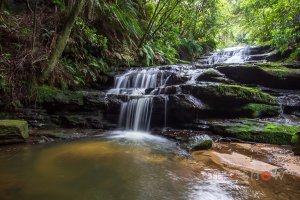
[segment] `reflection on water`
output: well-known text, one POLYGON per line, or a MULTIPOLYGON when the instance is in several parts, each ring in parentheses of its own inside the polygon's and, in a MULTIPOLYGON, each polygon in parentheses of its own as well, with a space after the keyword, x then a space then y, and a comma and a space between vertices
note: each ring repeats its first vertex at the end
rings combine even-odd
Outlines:
POLYGON ((264 196, 264 193, 272 193, 269 188, 267 192, 258 188, 258 185, 241 181, 224 175, 214 179, 210 174, 219 173, 223 170, 208 160, 196 162, 187 158, 182 150, 180 150, 174 142, 146 134, 141 138, 133 135, 137 133, 116 132, 107 137, 64 143, 36 146, 23 146, 4 148, 0 149, 0 199, 44 200, 61 199, 87 200, 134 199, 175 199, 202 199, 206 200, 215 199, 256 199, 264 196))

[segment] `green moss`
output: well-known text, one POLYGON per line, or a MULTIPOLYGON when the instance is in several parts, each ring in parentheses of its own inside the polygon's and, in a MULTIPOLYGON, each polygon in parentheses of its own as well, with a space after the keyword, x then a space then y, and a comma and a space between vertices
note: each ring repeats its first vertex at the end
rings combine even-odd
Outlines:
POLYGON ((269 105, 263 104, 259 104, 252 103, 248 104, 243 107, 242 106, 242 111, 249 112, 251 116, 255 118, 256 117, 274 116, 277 116, 279 113, 279 106, 269 105))
POLYGON ((210 69, 206 71, 202 74, 205 74, 217 77, 220 76, 222 76, 222 74, 216 70, 210 69))
POLYGON ((26 121, 22 120, 0 120, 0 139, 1 137, 8 138, 14 136, 19 136, 23 138, 23 139, 27 139, 29 137, 28 124, 26 121))
POLYGON ((260 69, 273 76, 275 76, 282 79, 288 76, 295 75, 300 75, 300 70, 298 69, 289 68, 285 67, 283 63, 272 63, 270 64, 258 64, 259 68, 260 69))
POLYGON ((263 92, 259 89, 257 88, 253 88, 237 85, 219 84, 221 85, 215 85, 212 92, 213 92, 218 96, 223 97, 221 96, 229 97, 233 97, 237 99, 244 100, 250 102, 258 103, 277 104, 277 100, 275 98, 268 94, 263 92))
POLYGON ((300 149, 300 132, 299 132, 295 134, 294 134, 292 138, 292 144, 297 145, 300 149))
POLYGON ((63 104, 72 104, 83 105, 83 96, 84 96, 82 92, 76 92, 65 90, 60 90, 56 88, 43 85, 45 86, 38 86, 33 88, 32 91, 33 96, 35 97, 37 102, 42 103, 50 103, 57 102, 63 104))
POLYGON ((203 141, 198 144, 194 147, 193 147, 192 151, 204 150, 208 150, 208 149, 212 148, 213 142, 212 140, 207 140, 203 141))
POLYGON ((268 124, 263 123, 248 121, 247 120, 242 122, 236 123, 227 123, 223 124, 213 125, 212 129, 218 134, 232 137, 248 141, 275 144, 292 144, 299 140, 295 136, 300 130, 300 126, 294 126, 272 123, 266 123, 268 124))

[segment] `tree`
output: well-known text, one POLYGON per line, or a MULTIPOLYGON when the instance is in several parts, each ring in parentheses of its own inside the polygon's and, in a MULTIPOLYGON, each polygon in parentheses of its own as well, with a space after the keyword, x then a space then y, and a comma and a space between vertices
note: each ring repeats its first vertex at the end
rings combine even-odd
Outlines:
POLYGON ((182 1, 183 0, 158 0, 158 2, 155 2, 155 8, 151 18, 143 35, 139 43, 139 47, 142 47, 144 43, 148 36, 151 39, 162 27, 167 21, 171 16, 175 9, 182 1))
POLYGON ((77 0, 69 14, 66 21, 63 29, 59 35, 55 46, 51 55, 48 64, 48 68, 44 71, 43 75, 45 79, 46 78, 51 74, 58 62, 65 48, 69 38, 70 34, 75 23, 77 17, 83 8, 84 4, 84 0, 77 0))

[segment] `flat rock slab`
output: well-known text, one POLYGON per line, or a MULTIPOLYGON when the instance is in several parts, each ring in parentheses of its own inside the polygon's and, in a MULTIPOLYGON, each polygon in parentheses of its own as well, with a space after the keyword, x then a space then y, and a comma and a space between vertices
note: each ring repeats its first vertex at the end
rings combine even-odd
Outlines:
POLYGON ((214 163, 221 165, 225 165, 225 166, 237 169, 244 171, 259 173, 265 172, 267 171, 269 172, 278 170, 280 167, 273 165, 257 160, 253 159, 250 157, 234 152, 230 154, 225 153, 221 153, 214 151, 203 152, 204 157, 205 156, 209 156, 214 163))
POLYGON ((27 121, 21 120, 0 120, 0 144, 4 144, 19 143, 24 142, 29 136, 28 125, 27 121))

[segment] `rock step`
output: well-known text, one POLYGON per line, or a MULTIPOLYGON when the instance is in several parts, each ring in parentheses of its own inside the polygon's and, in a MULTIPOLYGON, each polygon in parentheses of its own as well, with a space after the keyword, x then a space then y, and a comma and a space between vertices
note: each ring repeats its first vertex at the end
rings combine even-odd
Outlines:
POLYGON ((284 89, 296 89, 296 90, 300 89, 300 70, 297 65, 292 67, 294 68, 289 67, 289 68, 283 65, 279 64, 252 64, 248 65, 231 65, 215 67, 218 71, 226 75, 226 77, 238 82, 248 84, 255 84, 269 87, 273 88, 284 89))

